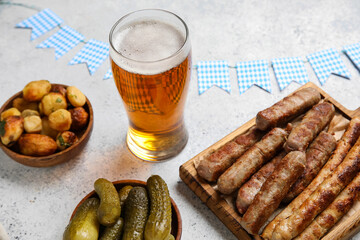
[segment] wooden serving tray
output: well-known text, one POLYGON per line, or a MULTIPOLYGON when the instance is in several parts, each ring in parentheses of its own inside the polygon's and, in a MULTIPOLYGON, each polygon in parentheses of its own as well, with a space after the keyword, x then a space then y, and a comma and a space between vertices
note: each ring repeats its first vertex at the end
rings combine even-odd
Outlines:
MULTIPOLYGON (((198 176, 194 164, 194 162, 207 155, 233 139, 240 134, 244 133, 251 127, 255 125, 255 117, 243 125, 194 157, 179 167, 180 177, 188 186, 215 214, 238 239, 244 240, 248 240, 252 239, 252 235, 248 234, 240 225, 241 217, 235 209, 224 200, 221 196, 209 183, 198 176)), ((357 233, 360 229, 360 201, 358 201, 349 212, 330 231, 330 232, 321 239, 327 240, 344 239, 348 239, 357 233)), ((360 108, 353 111, 347 109, 314 84, 310 82, 296 90, 298 91, 303 88, 310 87, 317 89, 321 93, 322 97, 326 99, 336 107, 336 111, 341 114, 346 118, 350 119, 356 116, 360 116, 360 108)), ((255 236, 254 239, 262 239, 258 236, 255 236)))

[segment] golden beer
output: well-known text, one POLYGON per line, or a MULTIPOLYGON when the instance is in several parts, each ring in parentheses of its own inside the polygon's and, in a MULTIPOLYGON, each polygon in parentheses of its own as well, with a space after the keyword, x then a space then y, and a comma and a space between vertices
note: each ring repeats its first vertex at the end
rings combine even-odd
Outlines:
POLYGON ((130 150, 137 156, 145 160, 155 161, 173 156, 180 152, 186 144, 188 137, 184 124, 183 115, 191 72, 191 48, 186 25, 180 18, 173 14, 162 10, 143 10, 126 15, 116 23, 110 34, 110 41, 111 45, 110 54, 112 70, 116 86, 122 98, 129 120, 129 129, 127 135, 127 144, 130 150))

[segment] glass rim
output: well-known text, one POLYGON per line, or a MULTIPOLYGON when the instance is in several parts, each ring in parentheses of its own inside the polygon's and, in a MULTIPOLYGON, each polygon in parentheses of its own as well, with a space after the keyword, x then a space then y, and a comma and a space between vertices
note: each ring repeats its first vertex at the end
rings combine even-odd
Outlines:
POLYGON ((189 31, 185 21, 176 14, 172 12, 162 9, 155 9, 148 8, 150 9, 143 9, 134 11, 129 13, 125 15, 115 22, 115 23, 111 29, 109 35, 109 42, 112 49, 113 50, 123 58, 124 58, 129 61, 140 63, 144 63, 145 64, 162 62, 172 58, 180 53, 185 47, 188 42, 189 36, 189 31), (176 52, 167 57, 152 61, 147 61, 135 60, 131 58, 125 56, 118 51, 114 46, 112 41, 112 37, 115 29, 121 22, 130 16, 136 13, 143 12, 147 12, 150 11, 156 11, 161 12, 175 16, 182 23, 185 28, 185 38, 183 43, 176 52))

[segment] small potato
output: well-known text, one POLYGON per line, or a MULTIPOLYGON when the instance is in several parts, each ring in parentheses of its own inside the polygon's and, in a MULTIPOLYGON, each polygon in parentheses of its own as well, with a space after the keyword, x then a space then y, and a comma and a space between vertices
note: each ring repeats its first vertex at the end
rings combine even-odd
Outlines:
POLYGON ((50 127, 50 123, 49 122, 48 117, 44 117, 40 120, 42 120, 42 127, 41 134, 46 135, 54 139, 56 139, 57 134, 58 136, 58 131, 55 130, 50 127))
POLYGON ((67 104, 66 99, 62 94, 58 93, 51 92, 43 97, 41 101, 41 107, 40 107, 45 115, 49 116, 52 112, 54 112, 59 109, 65 109, 67 108, 67 104))
POLYGON ((59 150, 63 150, 73 145, 77 142, 78 142, 78 137, 73 132, 69 131, 65 131, 60 133, 59 133, 57 137, 56 138, 56 142, 59 150))
POLYGON ((64 109, 59 109, 49 115, 49 124, 52 129, 59 131, 66 131, 70 129, 72 121, 70 112, 64 109))
POLYGON ((51 92, 54 92, 62 94, 65 98, 66 96, 66 88, 62 86, 57 84, 53 84, 51 90, 51 92))
POLYGON ((23 92, 23 98, 27 101, 32 102, 36 101, 40 101, 43 97, 44 96, 49 93, 51 89, 51 85, 49 81, 45 80, 40 80, 38 81, 33 81, 29 83, 24 87, 23 92))
POLYGON ((22 117, 20 116, 10 116, 5 119, 5 120, 0 122, 0 132, 1 140, 4 145, 9 146, 13 145, 20 137, 23 132, 24 128, 24 121, 22 117))
POLYGON ((21 115, 23 118, 31 116, 40 116, 39 112, 34 110, 27 109, 23 111, 22 111, 21 115))
POLYGON ((40 117, 35 115, 31 116, 29 116, 24 118, 24 128, 27 133, 40 133, 42 128, 42 122, 40 117))
POLYGON ((57 147, 56 142, 51 138, 47 136, 39 134, 24 134, 20 137, 19 142, 19 144, 20 152, 25 155, 36 156, 46 156, 52 154, 56 151, 57 147))
POLYGON ((35 102, 29 102, 27 101, 23 98, 17 98, 15 99, 14 99, 12 104, 14 108, 16 108, 21 112, 22 112, 27 109, 34 110, 38 111, 38 104, 35 102))
POLYGON ((86 102, 86 98, 84 94, 77 88, 74 86, 71 86, 67 87, 67 97, 70 103, 75 107, 80 107, 84 106, 86 102))
POLYGON ((76 107, 78 108, 70 109, 69 111, 71 114, 72 122, 71 129, 77 131, 75 130, 79 130, 83 128, 87 125, 88 119, 88 115, 89 115, 84 108, 80 107, 76 107))
POLYGON ((19 110, 15 108, 10 108, 6 110, 1 113, 1 119, 0 119, 1 121, 7 118, 7 117, 14 116, 21 116, 21 114, 19 110))
POLYGON ((38 105, 39 112, 42 117, 44 114, 43 109, 41 101, 38 105))

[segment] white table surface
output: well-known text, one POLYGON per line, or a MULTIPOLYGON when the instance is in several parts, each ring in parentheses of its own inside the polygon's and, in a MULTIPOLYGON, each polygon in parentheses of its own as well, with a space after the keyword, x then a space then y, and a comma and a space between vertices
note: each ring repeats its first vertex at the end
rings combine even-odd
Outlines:
MULTIPOLYGON (((273 93, 268 93, 254 86, 241 96, 238 90, 235 69, 230 69, 232 90, 231 95, 216 87, 198 96, 196 70, 192 75, 185 114, 185 119, 190 135, 188 144, 180 154, 171 160, 157 164, 142 161, 134 157, 125 146, 125 138, 128 122, 125 111, 112 79, 101 80, 109 67, 108 59, 92 77, 84 64, 69 66, 68 62, 83 45, 79 45, 56 62, 53 49, 36 49, 35 46, 59 29, 54 30, 31 42, 29 30, 14 28, 15 24, 35 14, 34 10, 16 6, 0 5, 0 103, 4 102, 28 82, 33 80, 46 79, 54 83, 74 84, 85 93, 92 103, 95 114, 94 131, 83 152, 69 162, 50 168, 31 168, 17 163, 0 151, 0 222, 8 233, 11 239, 60 239, 73 209, 86 193, 93 189, 93 183, 97 178, 104 177, 110 180, 131 179, 145 180, 152 174, 159 174, 167 181, 171 193, 181 212, 183 223, 183 239, 237 239, 179 178, 179 166, 200 152, 225 136, 256 115, 258 111, 271 105, 299 87, 298 83, 293 83, 280 92, 272 70, 270 74, 273 93)), ((230 0, 226 1, 140 0, 103 1, 87 0, 70 1, 20 0, 18 2, 34 5, 42 9, 49 8, 64 19, 65 23, 80 32, 88 39, 93 38, 107 42, 110 28, 118 18, 131 11, 146 8, 162 8, 175 12, 187 22, 190 30, 193 49, 193 63, 202 60, 228 60, 232 66, 239 61, 265 59, 280 57, 305 56, 310 53, 332 47, 340 51, 343 45, 360 42, 360 2, 356 0, 348 1, 283 1, 244 1, 230 0)), ((354 109, 360 106, 360 80, 359 73, 345 56, 341 55, 352 76, 350 80, 332 75, 322 88, 347 108, 354 109)), ((311 81, 320 85, 310 65, 305 64, 311 81)))

